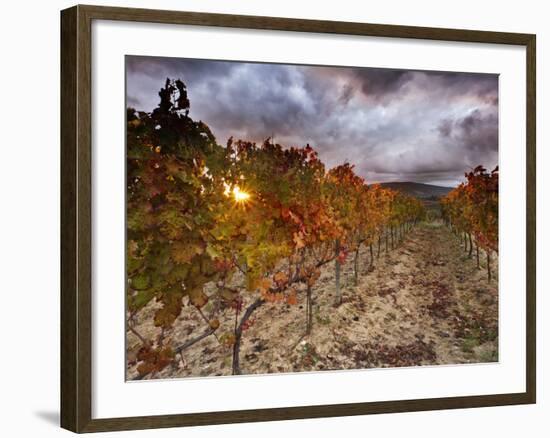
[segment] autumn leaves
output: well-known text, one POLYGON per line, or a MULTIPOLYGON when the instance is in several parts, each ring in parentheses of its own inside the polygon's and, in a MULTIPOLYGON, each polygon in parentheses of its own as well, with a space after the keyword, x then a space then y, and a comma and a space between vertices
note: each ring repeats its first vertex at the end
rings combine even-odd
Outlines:
POLYGON ((488 281, 492 279, 491 264, 491 252, 498 252, 498 203, 499 177, 498 166, 489 173, 482 165, 465 174, 467 182, 461 184, 441 200, 441 208, 444 218, 455 233, 464 237, 464 246, 470 258, 473 253, 472 235, 476 246, 476 255, 478 268, 480 267, 479 252, 481 248, 485 251, 488 281))
POLYGON ((350 250, 356 252, 363 245, 371 245, 390 231, 393 239, 394 232, 422 219, 425 209, 420 201, 377 185, 368 185, 348 162, 327 171, 312 146, 286 148, 267 140, 262 144, 230 139, 225 147, 218 145, 206 123, 193 121, 188 115, 189 103, 185 86, 181 81, 167 80, 160 93, 161 103, 152 113, 146 113, 128 109, 127 122, 127 296, 128 330, 135 333, 134 320, 138 312, 153 300, 157 303, 153 316, 157 330, 154 339, 146 339, 138 332, 137 337, 144 340, 137 354, 139 378, 158 373, 189 346, 212 334, 226 348, 233 348, 233 374, 240 374, 239 351, 243 332, 250 326, 252 313, 266 302, 296 305, 298 293, 307 293, 306 332, 311 332, 312 292, 323 265, 334 261, 337 267, 345 261, 350 250), (172 339, 173 327, 185 304, 195 306, 205 324, 203 334, 191 339, 172 339), (234 325, 225 327, 219 315, 224 312, 234 312, 234 325))

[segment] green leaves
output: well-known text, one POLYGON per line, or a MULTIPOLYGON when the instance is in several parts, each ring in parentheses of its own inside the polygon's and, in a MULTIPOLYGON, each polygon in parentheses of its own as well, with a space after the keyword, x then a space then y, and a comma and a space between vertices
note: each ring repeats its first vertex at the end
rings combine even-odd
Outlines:
POLYGON ((171 247, 171 257, 174 262, 178 264, 185 264, 190 263, 195 256, 204 253, 204 248, 203 243, 199 241, 193 242, 184 242, 178 241, 173 243, 171 247))
POLYGON ((136 312, 143 308, 150 301, 154 298, 155 294, 153 290, 149 289, 149 290, 134 291, 134 293, 128 297, 128 309, 132 312, 136 312))
POLYGON ((136 290, 144 290, 149 288, 151 284, 149 274, 145 272, 141 272, 131 278, 131 287, 136 290))

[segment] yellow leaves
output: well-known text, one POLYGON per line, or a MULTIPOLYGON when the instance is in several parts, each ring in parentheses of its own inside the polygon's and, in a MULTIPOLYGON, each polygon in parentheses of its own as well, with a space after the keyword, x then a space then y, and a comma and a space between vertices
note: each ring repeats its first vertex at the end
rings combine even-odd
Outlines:
POLYGON ((208 303, 208 298, 204 292, 199 288, 196 289, 191 289, 188 293, 191 304, 200 309, 201 308, 208 303))
POLYGON ((234 291, 225 287, 219 289, 219 293, 223 300, 227 302, 233 302, 236 298, 238 294, 234 291))
POLYGON ((295 248, 298 249, 305 247, 304 237, 302 232, 298 232, 297 234, 295 231, 293 238, 293 240, 295 244, 295 248))
POLYGON ((249 291, 253 291, 257 289, 258 288, 260 279, 259 279, 257 274, 254 272, 249 271, 247 276, 246 277, 246 289, 249 291))
POLYGON ((196 253, 188 250, 188 246, 181 242, 177 242, 172 245, 171 250, 171 256, 175 263, 180 264, 184 264, 189 263, 196 253))
POLYGON ((183 292, 177 291, 173 291, 164 293, 159 297, 163 305, 161 308, 156 311, 154 318, 154 324, 158 327, 169 328, 180 314, 182 307, 182 300, 183 292))
POLYGON ((235 335, 231 333, 227 332, 220 336, 219 340, 221 344, 227 347, 230 347, 234 345, 236 340, 235 335))
POLYGON ((184 264, 188 263, 192 260, 195 255, 203 254, 204 250, 204 246, 200 243, 195 243, 183 242, 179 241, 172 244, 171 249, 171 256, 173 261, 178 264, 184 264))

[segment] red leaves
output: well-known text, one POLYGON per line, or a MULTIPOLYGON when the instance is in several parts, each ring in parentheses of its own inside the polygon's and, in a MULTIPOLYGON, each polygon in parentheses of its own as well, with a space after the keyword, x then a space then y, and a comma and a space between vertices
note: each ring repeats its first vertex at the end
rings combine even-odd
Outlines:
POLYGON ((341 249, 337 257, 338 261, 340 264, 344 264, 346 260, 348 254, 346 250, 342 249, 341 249))
POLYGON ((236 311, 238 313, 242 310, 243 306, 243 301, 242 297, 238 296, 236 296, 230 304, 230 307, 236 311))
POLYGON ((144 376, 151 373, 159 372, 172 362, 173 358, 173 350, 169 347, 161 348, 163 347, 154 348, 143 346, 139 351, 137 355, 137 359, 142 362, 138 365, 137 370, 140 376, 144 376))
POLYGON ((292 305, 296 305, 298 301, 297 298, 296 291, 294 290, 290 293, 289 293, 286 299, 287 304, 292 305))
POLYGON ((281 217, 286 220, 288 220, 290 217, 290 209, 287 207, 281 207, 281 217))
POLYGON ((450 316, 450 308, 455 304, 452 293, 447 285, 435 281, 431 284, 434 288, 432 294, 433 300, 431 304, 427 306, 429 312, 432 317, 436 318, 445 319, 450 316))
POLYGON ((416 341, 408 344, 393 346, 369 343, 365 345, 366 350, 360 359, 368 361, 370 366, 380 366, 380 365, 397 367, 406 366, 420 365, 424 362, 432 363, 436 358, 436 354, 433 345, 417 339, 416 341))
POLYGON ((462 183, 441 200, 441 207, 443 215, 453 226, 461 231, 474 234, 477 243, 485 249, 498 251, 498 206, 499 174, 498 165, 489 174, 483 166, 479 166, 465 174, 468 183, 462 183))
POLYGON ((219 259, 215 259, 214 264, 215 269, 220 272, 227 272, 233 269, 235 266, 234 262, 230 260, 226 259, 221 259, 217 258, 219 259))
POLYGON ((248 330, 250 327, 254 325, 255 321, 254 319, 248 319, 242 323, 241 330, 244 331, 248 330))

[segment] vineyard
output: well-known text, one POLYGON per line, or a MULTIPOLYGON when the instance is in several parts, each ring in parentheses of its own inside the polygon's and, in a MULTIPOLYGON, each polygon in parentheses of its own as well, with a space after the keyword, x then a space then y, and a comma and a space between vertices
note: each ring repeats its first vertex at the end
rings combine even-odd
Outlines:
POLYGON ((489 173, 482 166, 478 166, 472 171, 466 174, 467 182, 460 185, 441 200, 441 207, 442 215, 446 222, 451 228, 455 235, 464 237, 464 244, 471 258, 475 242, 477 267, 480 268, 480 248, 485 252, 487 259, 487 278, 491 282, 491 254, 494 252, 498 253, 498 167, 489 173))
POLYGON ((134 379, 260 373, 493 361, 498 359, 497 283, 498 261, 490 258, 498 249, 498 170, 488 173, 480 166, 467 175, 468 180, 441 199, 441 217, 427 216, 424 202, 399 191, 365 182, 348 162, 327 170, 313 146, 285 148, 269 139, 261 144, 231 139, 222 147, 206 124, 189 118, 190 104, 184 82, 168 80, 159 93, 161 104, 150 113, 127 110, 127 378, 134 379), (483 266, 489 278, 481 280, 483 266))

